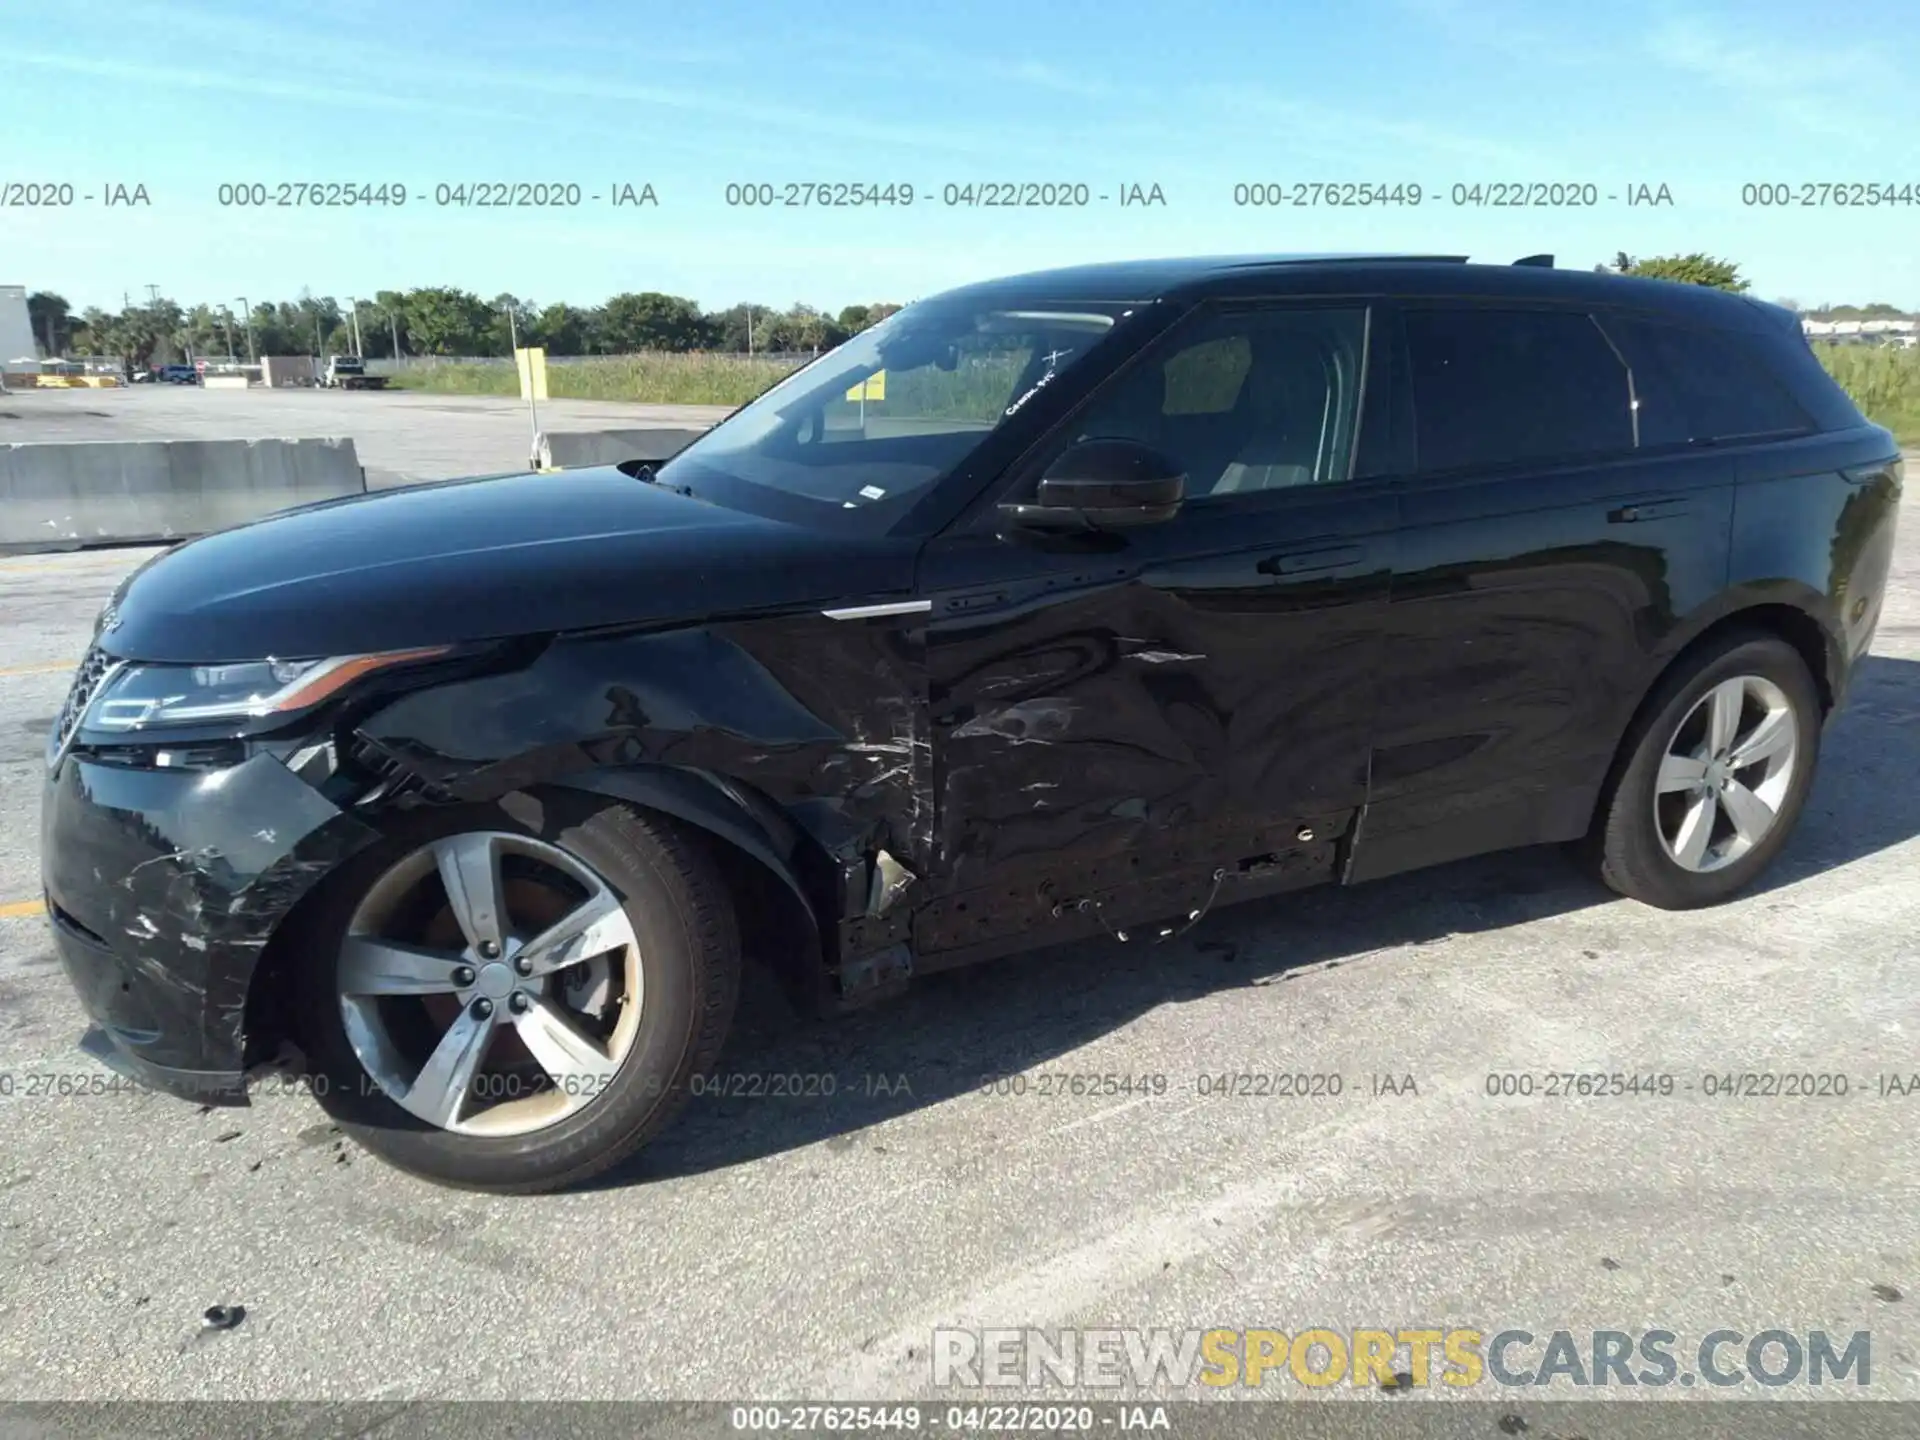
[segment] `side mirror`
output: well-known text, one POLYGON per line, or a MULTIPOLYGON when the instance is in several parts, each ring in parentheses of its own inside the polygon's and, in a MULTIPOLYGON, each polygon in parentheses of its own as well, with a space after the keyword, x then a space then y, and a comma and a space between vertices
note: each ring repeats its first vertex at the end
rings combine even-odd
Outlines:
POLYGON ((1073 445, 1056 458, 1040 479, 1033 502, 1006 502, 997 507, 1006 521, 1023 527, 1050 530, 1111 530, 1165 522, 1177 514, 1184 498, 1185 474, 1178 462, 1149 446, 1123 439, 1095 439, 1073 445))

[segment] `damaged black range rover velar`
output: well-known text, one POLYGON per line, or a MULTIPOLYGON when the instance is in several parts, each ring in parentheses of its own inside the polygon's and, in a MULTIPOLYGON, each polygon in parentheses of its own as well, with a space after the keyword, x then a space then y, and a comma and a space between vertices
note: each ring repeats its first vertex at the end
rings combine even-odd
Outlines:
POLYGON ((635 465, 435 484, 301 509, 184 545, 147 563, 112 598, 51 739, 44 809, 44 883, 56 945, 92 1019, 89 1052, 174 1093, 244 1104, 249 1071, 293 1059, 341 1125, 381 1157, 446 1184, 526 1192, 583 1180, 656 1135, 718 1056, 746 950, 829 1009, 888 995, 928 970, 1100 933, 1150 942, 1215 907, 1324 881, 1349 883, 1508 846, 1580 841, 1606 883, 1661 908, 1712 904, 1744 887, 1781 849, 1808 795, 1823 732, 1879 619, 1903 474, 1895 445, 1831 383, 1785 311, 1710 289, 1416 256, 1161 262, 1064 270, 969 287, 914 305, 796 373, 656 470, 635 465))

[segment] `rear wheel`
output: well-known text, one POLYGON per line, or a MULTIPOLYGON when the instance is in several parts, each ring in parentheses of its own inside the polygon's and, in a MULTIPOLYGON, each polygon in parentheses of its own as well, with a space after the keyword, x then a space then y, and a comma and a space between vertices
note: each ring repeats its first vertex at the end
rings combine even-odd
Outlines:
POLYGON ((426 1178, 468 1188, 523 1194, 577 1183, 615 1164, 664 1128, 717 1056, 738 997, 739 941, 731 896, 701 838, 668 819, 615 802, 587 801, 576 811, 549 805, 539 826, 525 826, 490 808, 433 813, 355 860, 330 886, 319 916, 303 1007, 316 1096, 347 1132, 376 1155, 426 1178))
POLYGON ((1815 683, 1797 649, 1775 637, 1755 634, 1729 637, 1664 682, 1628 739, 1628 757, 1604 802, 1593 838, 1602 879, 1620 893, 1666 909, 1696 908, 1726 899, 1750 883, 1784 846, 1809 792, 1817 761, 1823 712, 1815 683))

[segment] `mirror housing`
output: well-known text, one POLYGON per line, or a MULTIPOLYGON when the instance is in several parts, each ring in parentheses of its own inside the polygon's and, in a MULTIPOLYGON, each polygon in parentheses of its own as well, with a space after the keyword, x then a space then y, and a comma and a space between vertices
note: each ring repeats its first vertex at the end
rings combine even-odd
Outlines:
POLYGON ((1169 521, 1178 513, 1184 499, 1185 473, 1176 460, 1149 446, 1126 439, 1094 439, 1072 445, 1047 466, 1031 502, 1003 502, 997 509, 1011 524, 1034 529, 1082 531, 1123 529, 1169 521))

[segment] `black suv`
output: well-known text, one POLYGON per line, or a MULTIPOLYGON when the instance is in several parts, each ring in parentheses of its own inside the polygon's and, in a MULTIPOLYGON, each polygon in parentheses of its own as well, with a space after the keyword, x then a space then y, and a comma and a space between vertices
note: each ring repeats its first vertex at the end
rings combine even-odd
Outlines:
POLYGON ((1219 906, 1321 882, 1351 883, 1507 846, 1579 841, 1610 886, 1657 907, 1701 906, 1733 895, 1778 853, 1808 795, 1822 735, 1879 618, 1903 477, 1896 447, 1826 376, 1787 313, 1741 297, 1677 284, 1422 257, 1175 261, 1076 268, 970 286, 915 305, 801 369, 666 463, 449 482, 313 506, 197 540, 152 560, 113 595, 50 742, 44 813, 44 881, 56 946, 93 1020, 89 1051, 168 1091, 243 1104, 253 1066, 304 1062, 319 1101, 370 1150, 437 1181, 515 1192, 594 1174, 656 1134, 713 1065, 732 1015, 743 949, 829 1009, 888 995, 924 972, 1083 936, 1156 940, 1219 906))

